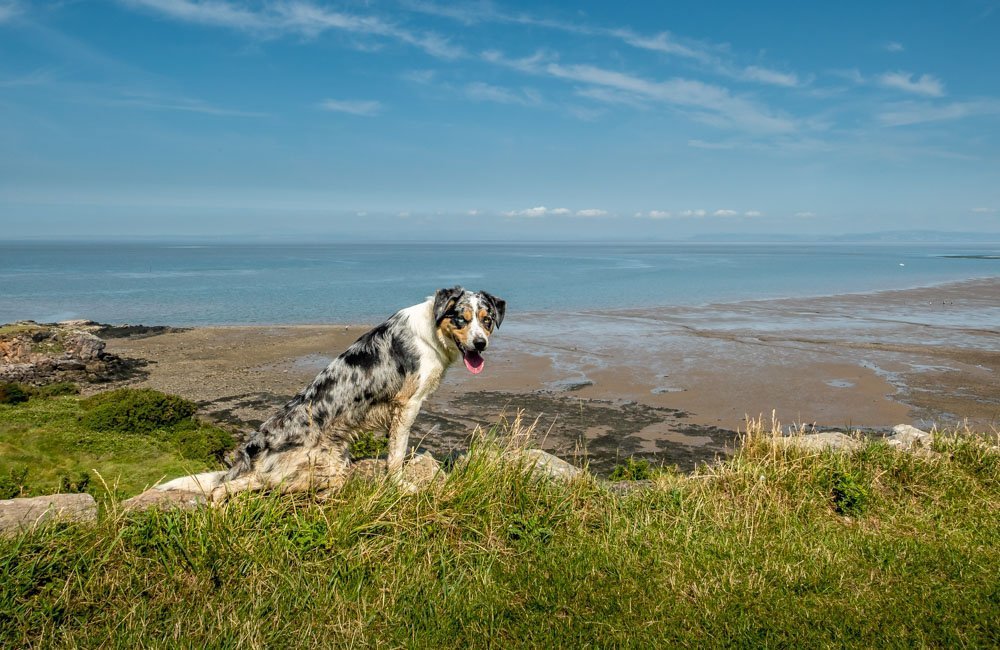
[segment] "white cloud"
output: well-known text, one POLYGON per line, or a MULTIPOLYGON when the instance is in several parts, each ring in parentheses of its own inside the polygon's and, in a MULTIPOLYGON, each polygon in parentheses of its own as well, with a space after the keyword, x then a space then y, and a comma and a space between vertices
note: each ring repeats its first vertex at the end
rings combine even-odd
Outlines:
POLYGON ((584 209, 576 211, 576 216, 589 217, 598 217, 605 216, 609 213, 607 211, 600 209, 584 209))
POLYGON ((749 217, 757 217, 762 216, 763 213, 759 211, 755 210, 745 211, 744 216, 749 217))
POLYGON ((477 209, 471 209, 466 212, 467 217, 468 216, 478 216, 481 212, 477 209))
POLYGON ((736 216, 739 214, 737 211, 729 209, 717 209, 713 214, 713 216, 720 217, 725 217, 736 216))
POLYGON ((268 3, 257 8, 250 8, 222 0, 118 0, 123 4, 152 11, 180 21, 270 35, 295 34, 312 38, 331 30, 367 36, 388 38, 418 48, 435 57, 453 60, 464 55, 464 50, 450 44, 448 40, 432 32, 417 32, 403 28, 375 17, 337 12, 305 0, 268 3))
POLYGON ((712 57, 703 47, 693 47, 680 43, 670 32, 661 32, 652 37, 640 35, 628 29, 611 30, 610 34, 619 38, 633 47, 692 59, 707 63, 711 61, 712 57))
POLYGON ((901 126, 936 121, 953 120, 985 115, 993 115, 1000 114, 1000 100, 979 100, 981 101, 956 102, 945 104, 938 104, 907 102, 898 104, 878 115, 878 120, 888 126, 901 126))
POLYGON ((884 73, 877 78, 878 83, 884 87, 895 89, 910 93, 934 97, 940 97, 945 94, 943 82, 939 79, 929 74, 924 74, 918 77, 911 73, 902 71, 884 73))
POLYGON ((689 209, 681 212, 679 214, 684 217, 703 217, 707 215, 707 211, 703 209, 697 209, 693 210, 689 209))
POLYGON ((403 212, 399 212, 397 216, 400 218, 409 218, 411 215, 411 213, 407 211, 401 211, 403 212))
POLYGON ((885 50, 891 53, 896 53, 903 52, 905 49, 901 43, 893 41, 889 41, 883 46, 885 50))
POLYGON ((567 215, 571 213, 570 209, 562 208, 556 208, 549 211, 550 214, 555 215, 567 215))
POLYGON ((795 213, 794 217, 805 218, 811 218, 816 216, 815 212, 807 211, 803 211, 795 213))
POLYGON ((506 104, 512 104, 526 106, 537 106, 543 102, 538 92, 528 88, 514 90, 481 82, 474 82, 465 85, 465 95, 471 99, 482 101, 488 101, 506 104))
POLYGON ((547 57, 542 51, 524 59, 506 59, 501 52, 491 50, 482 53, 482 58, 486 61, 531 74, 548 76, 566 81, 582 83, 601 88, 610 88, 633 97, 636 101, 645 100, 662 102, 683 109, 692 109, 692 118, 720 127, 768 133, 789 133, 797 130, 798 124, 788 117, 774 113, 745 98, 734 96, 725 88, 690 79, 676 78, 660 81, 653 81, 636 76, 587 64, 568 64, 546 61, 547 57))
POLYGON ((669 211, 656 210, 652 210, 648 212, 648 217, 652 219, 663 219, 670 218, 673 214, 669 211))
POLYGON ((110 106, 120 106, 151 110, 184 112, 218 116, 245 117, 267 117, 265 113, 226 108, 212 105, 202 100, 179 96, 172 96, 153 93, 125 91, 120 93, 118 97, 101 100, 100 103, 110 106))
POLYGON ((374 100, 342 100, 326 99, 320 105, 321 108, 328 111, 341 112, 360 116, 371 117, 377 115, 382 109, 382 104, 374 100))
POLYGON ((22 12, 22 8, 19 2, 13 0, 5 2, 0 0, 0 24, 11 20, 22 12))
POLYGON ((798 76, 792 73, 786 73, 756 66, 749 66, 743 70, 742 79, 773 85, 788 87, 797 87, 800 83, 798 76))
POLYGON ((531 217, 540 217, 547 214, 551 211, 544 206, 537 206, 539 207, 528 208, 521 210, 508 211, 501 213, 505 216, 512 217, 518 216, 531 217))
POLYGON ((998 212, 997 208, 981 207, 975 207, 970 210, 974 213, 981 214, 994 214, 998 212))

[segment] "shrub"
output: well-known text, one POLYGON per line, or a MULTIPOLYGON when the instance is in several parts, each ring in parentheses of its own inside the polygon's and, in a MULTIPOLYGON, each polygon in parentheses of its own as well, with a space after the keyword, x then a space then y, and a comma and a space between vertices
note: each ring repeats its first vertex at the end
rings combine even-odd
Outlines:
POLYGON ((189 420, 175 427, 170 439, 183 459, 213 464, 220 462, 226 453, 235 446, 236 440, 231 433, 223 429, 204 423, 197 423, 189 420))
POLYGON ((376 437, 373 432, 365 432, 350 443, 349 452, 352 459, 356 460, 368 458, 378 458, 388 452, 388 440, 384 437, 376 437))
POLYGON ((29 398, 29 393, 21 384, 15 383, 7 382, 5 383, 0 383, 0 404, 16 404, 26 402, 29 398))
POLYGON ((31 397, 39 397, 44 398, 79 394, 79 388, 74 382, 58 382, 37 387, 32 387, 30 390, 31 397))
POLYGON ((10 499, 27 495, 29 491, 26 481, 28 470, 27 466, 17 470, 10 468, 5 476, 0 474, 0 499, 10 499))
POLYGON ((860 516, 867 510, 870 500, 870 490, 854 473, 837 471, 833 474, 832 500, 834 508, 839 514, 847 516, 860 516))
POLYGON ((174 395, 169 395, 150 389, 134 389, 124 388, 99 394, 81 401, 80 406, 86 410, 80 422, 90 430, 105 431, 146 433, 159 429, 170 428, 190 418, 196 411, 197 407, 193 402, 174 395))
POLYGON ((609 477, 613 481, 632 480, 646 480, 652 477, 653 471, 649 461, 645 459, 637 459, 633 457, 629 457, 624 464, 619 464, 614 467, 609 477))
POLYGON ((61 476, 59 480, 59 493, 85 493, 90 484, 90 474, 86 471, 82 471, 77 474, 75 478, 68 475, 61 476))

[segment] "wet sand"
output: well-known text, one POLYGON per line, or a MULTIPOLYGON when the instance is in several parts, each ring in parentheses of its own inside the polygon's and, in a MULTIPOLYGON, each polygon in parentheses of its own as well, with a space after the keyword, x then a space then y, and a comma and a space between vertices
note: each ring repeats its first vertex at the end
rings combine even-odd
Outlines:
MULTIPOLYGON (((513 308, 488 350, 486 371, 475 377, 460 366, 451 369, 438 393, 429 400, 414 427, 414 438, 438 454, 464 447, 471 430, 521 410, 537 423, 546 448, 567 455, 584 447, 590 462, 599 470, 612 466, 619 457, 636 454, 688 468, 730 449, 746 416, 770 415, 773 409, 782 422, 831 427, 887 428, 902 422, 924 427, 953 425, 966 419, 975 427, 991 431, 1000 426, 1000 278, 905 291, 688 307, 550 314, 518 314, 513 308)), ((200 328, 137 339, 111 339, 108 351, 148 360, 145 376, 134 383, 180 394, 199 402, 210 416, 248 429, 257 425, 370 326, 311 325, 200 328)))

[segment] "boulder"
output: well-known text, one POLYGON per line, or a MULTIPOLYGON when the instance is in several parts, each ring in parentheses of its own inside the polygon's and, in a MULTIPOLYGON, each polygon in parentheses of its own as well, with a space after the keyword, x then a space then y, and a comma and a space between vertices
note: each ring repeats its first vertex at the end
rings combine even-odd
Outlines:
POLYGON ((207 503, 205 493, 181 490, 173 490, 165 491, 153 488, 120 503, 122 510, 130 511, 146 510, 152 508, 163 510, 177 508, 185 510, 195 509, 207 503))
POLYGON ((12 533, 22 530, 31 529, 46 522, 57 521, 92 522, 97 520, 97 503, 91 495, 83 493, 58 494, 35 497, 0 500, 0 533, 12 533))
POLYGON ((542 476, 564 482, 570 482, 583 474, 584 470, 568 462, 540 449, 526 449, 518 453, 532 467, 532 471, 535 476, 542 476))
POLYGON ((931 434, 906 424, 900 424, 893 427, 893 435, 889 436, 886 440, 888 444, 902 451, 912 452, 920 450, 929 450, 933 439, 931 434))
POLYGON ((825 432, 784 437, 776 436, 770 439, 777 446, 787 448, 794 448, 809 452, 818 452, 826 450, 832 450, 840 452, 849 452, 858 449, 863 445, 862 441, 838 431, 825 432))

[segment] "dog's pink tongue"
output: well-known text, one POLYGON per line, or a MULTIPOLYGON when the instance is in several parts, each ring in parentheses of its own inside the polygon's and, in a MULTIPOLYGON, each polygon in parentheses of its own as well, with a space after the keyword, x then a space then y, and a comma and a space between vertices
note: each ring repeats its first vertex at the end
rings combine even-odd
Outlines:
POLYGON ((474 374, 479 374, 483 370, 485 362, 482 356, 478 352, 472 351, 466 351, 463 356, 465 365, 470 372, 474 374))

